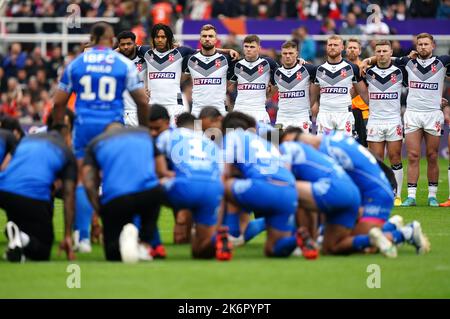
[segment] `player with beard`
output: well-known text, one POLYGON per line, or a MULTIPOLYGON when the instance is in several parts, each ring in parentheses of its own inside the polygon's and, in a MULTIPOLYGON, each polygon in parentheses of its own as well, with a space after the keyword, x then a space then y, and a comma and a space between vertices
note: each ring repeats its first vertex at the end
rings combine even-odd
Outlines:
POLYGON ((322 134, 333 130, 345 132, 346 136, 351 136, 354 123, 354 118, 351 111, 352 101, 351 89, 353 88, 361 97, 366 103, 368 99, 367 92, 367 88, 363 80, 360 76, 360 72, 358 66, 342 58, 342 52, 344 48, 343 41, 341 37, 337 35, 333 35, 328 38, 326 47, 327 53, 327 61, 317 67, 314 84, 312 86, 312 99, 313 105, 320 95, 319 112, 317 117, 318 129, 318 133, 322 134))
MULTIPOLYGON (((450 55, 437 56, 433 55, 435 44, 433 36, 427 33, 417 34, 417 58, 404 57, 394 59, 394 65, 405 68, 408 75, 408 84, 407 109, 404 115, 405 137, 408 160, 407 180, 408 184, 408 197, 401 206, 416 206, 416 199, 417 183, 420 171, 421 143, 424 138, 426 149, 428 185, 428 205, 434 207, 440 206, 436 198, 439 177, 438 154, 441 135, 443 134, 444 115, 441 109, 441 99, 444 86, 444 79, 450 63, 450 55)), ((376 63, 377 57, 370 57, 363 61, 363 69, 368 65, 376 63)))
MULTIPOLYGON (((360 95, 356 95, 352 100, 352 112, 354 116, 355 120, 355 131, 357 135, 357 139, 359 143, 366 147, 368 146, 367 141, 366 127, 369 116, 369 107, 363 100, 360 95)), ((346 43, 346 59, 356 65, 360 66, 361 62, 359 58, 361 51, 361 43, 358 39, 354 38, 349 38, 346 43)))
POLYGON ((184 61, 186 62, 183 66, 183 70, 191 76, 193 85, 192 98, 193 103, 192 112, 193 116, 198 116, 202 109, 207 106, 211 106, 215 107, 224 115, 226 111, 225 103, 227 87, 227 81, 231 79, 233 72, 234 63, 230 55, 218 52, 215 47, 217 40, 217 29, 212 25, 208 24, 201 27, 200 38, 201 50, 184 61))

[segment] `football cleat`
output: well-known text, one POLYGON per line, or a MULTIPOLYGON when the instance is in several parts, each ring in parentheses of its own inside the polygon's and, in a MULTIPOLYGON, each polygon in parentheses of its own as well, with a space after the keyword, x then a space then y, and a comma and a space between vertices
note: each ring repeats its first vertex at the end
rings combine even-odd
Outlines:
POLYGON ((153 260, 153 258, 152 251, 153 251, 149 245, 141 244, 140 243, 138 247, 139 251, 139 260, 145 261, 149 261, 153 260))
POLYGON ((313 240, 308 231, 305 227, 300 227, 297 231, 296 235, 297 245, 301 250, 302 251, 302 255, 307 259, 314 259, 318 258, 319 253, 319 249, 315 241, 313 240))
POLYGON ((232 244, 228 239, 228 228, 226 227, 220 227, 217 232, 216 239, 216 259, 220 260, 221 261, 226 261, 231 260, 232 256, 232 244))
POLYGON ((233 247, 243 246, 245 243, 244 236, 242 234, 238 237, 235 237, 230 234, 228 234, 228 240, 232 243, 233 247))
POLYGON ((404 226, 404 221, 402 216, 398 215, 394 215, 388 219, 388 222, 396 226, 396 230, 398 230, 402 227, 404 226))
POLYGON ((421 228, 421 224, 417 221, 414 221, 411 223, 407 225, 412 228, 412 235, 410 241, 408 242, 416 247, 416 253, 419 254, 425 254, 429 252, 431 248, 431 246, 428 238, 423 233, 421 228))
POLYGON ((151 249, 151 254, 153 258, 160 259, 164 259, 168 256, 167 255, 165 248, 162 244, 159 245, 151 249))
POLYGON ((400 205, 403 207, 407 207, 416 206, 416 200, 414 198, 410 197, 409 197, 400 205))
POLYGON ((25 257, 23 253, 23 247, 22 242, 20 236, 20 231, 17 225, 14 222, 10 221, 6 225, 6 232, 8 240, 8 244, 6 254, 6 259, 11 262, 25 262, 25 257))
POLYGON ((385 236, 382 232, 380 228, 376 227, 373 227, 369 232, 370 241, 372 245, 378 248, 383 255, 389 258, 396 258, 397 256, 397 249, 395 245, 387 238, 385 236))
POLYGON ((450 207, 450 200, 449 198, 446 202, 439 204, 440 207, 450 207))
POLYGON ((429 197, 428 200, 428 206, 433 207, 439 207, 439 204, 436 198, 437 197, 429 197))
POLYGON ((120 234, 119 241, 119 247, 122 260, 125 263, 135 263, 139 261, 139 257, 138 230, 134 224, 129 223, 124 226, 120 234))
POLYGON ((402 205, 402 202, 400 197, 395 197, 394 202, 394 206, 395 206, 397 207, 402 205))

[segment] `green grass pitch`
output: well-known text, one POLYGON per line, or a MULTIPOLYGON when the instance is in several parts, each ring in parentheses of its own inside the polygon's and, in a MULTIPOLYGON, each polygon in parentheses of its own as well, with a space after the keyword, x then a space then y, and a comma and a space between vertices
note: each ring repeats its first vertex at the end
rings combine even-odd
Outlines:
MULTIPOLYGON (((263 256, 263 242, 266 234, 261 235, 244 247, 237 248, 232 262, 200 261, 191 259, 189 245, 172 245, 172 232, 173 218, 170 210, 166 209, 162 212, 159 225, 168 253, 168 259, 129 265, 104 261, 103 250, 96 244, 92 253, 87 255, 78 254, 75 263, 81 268, 81 288, 67 289, 66 281, 69 274, 66 270, 69 264, 64 255, 57 257, 57 242, 54 246, 52 261, 44 263, 30 262, 23 264, 12 264, 0 260, 0 298, 450 298, 450 208, 431 208, 426 206, 427 187, 425 165, 422 161, 418 193, 418 206, 413 208, 395 208, 392 214, 401 214, 407 222, 417 219, 422 223, 424 232, 429 236, 432 246, 431 254, 417 257, 414 249, 407 245, 400 247, 398 259, 389 260, 380 255, 354 255, 342 257, 322 256, 314 262, 297 257, 285 259, 268 259, 263 256), (381 272, 381 288, 368 289, 366 282, 369 275, 366 268, 373 263, 379 265, 381 272)), ((440 182, 438 198, 441 203, 448 195, 447 171, 448 160, 440 160, 440 182)), ((59 203, 55 216, 55 229, 58 242, 62 234, 62 219, 61 206, 59 203)), ((0 237, 0 252, 4 252, 6 241, 2 230, 0 237)), ((4 227, 6 220, 5 214, 0 211, 0 230, 4 227)), ((406 182, 403 188, 403 199, 406 195, 406 182)))

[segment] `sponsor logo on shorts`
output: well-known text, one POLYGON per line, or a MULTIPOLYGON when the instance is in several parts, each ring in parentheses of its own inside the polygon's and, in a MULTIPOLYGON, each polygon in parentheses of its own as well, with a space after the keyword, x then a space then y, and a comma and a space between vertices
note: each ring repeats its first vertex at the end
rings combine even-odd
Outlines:
POLYGON ((149 75, 149 79, 175 79, 175 72, 150 72, 149 75))
POLYGON ((410 81, 409 83, 409 87, 412 88, 417 89, 434 90, 438 90, 438 83, 430 83, 414 81, 410 81))
POLYGON ((348 92, 348 88, 346 87, 323 87, 325 88, 321 88, 320 93, 339 94, 347 94, 348 92))
POLYGON ((248 83, 244 84, 239 84, 237 87, 238 90, 264 90, 266 89, 266 85, 263 83, 248 83))
POLYGON ((300 98, 305 97, 305 92, 304 90, 300 90, 300 91, 280 92, 279 94, 279 98, 300 98))
POLYGON ((194 85, 219 85, 222 83, 222 79, 220 78, 195 78, 193 82, 194 85))
POLYGON ((390 92, 392 93, 386 92, 388 93, 370 93, 370 99, 373 100, 393 100, 398 99, 398 92, 390 92))

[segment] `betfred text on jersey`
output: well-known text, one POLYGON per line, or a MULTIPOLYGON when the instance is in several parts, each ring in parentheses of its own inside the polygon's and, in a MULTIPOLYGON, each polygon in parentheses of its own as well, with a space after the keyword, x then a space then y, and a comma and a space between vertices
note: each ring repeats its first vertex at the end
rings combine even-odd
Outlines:
POLYGON ((194 85, 219 85, 222 83, 222 79, 220 78, 195 78, 193 82, 194 85))
POLYGON ((175 77, 175 72, 150 72, 149 75, 149 79, 174 79, 175 77))
POLYGON ((279 92, 279 98, 300 98, 305 97, 305 91, 303 90, 299 90, 301 91, 282 92, 279 92))
POLYGON ((320 93, 323 93, 328 94, 326 93, 333 94, 347 94, 348 92, 348 88, 346 87, 323 87, 322 89, 321 87, 320 93))
POLYGON ((237 87, 238 90, 265 90, 266 88, 266 84, 262 83, 247 83, 243 84, 239 84, 237 87))
POLYGON ((438 90, 438 83, 428 83, 424 82, 410 81, 409 84, 409 88, 419 89, 432 90, 438 90))
POLYGON ((370 99, 373 100, 393 100, 398 99, 398 94, 397 92, 394 92, 390 93, 370 93, 370 99))

